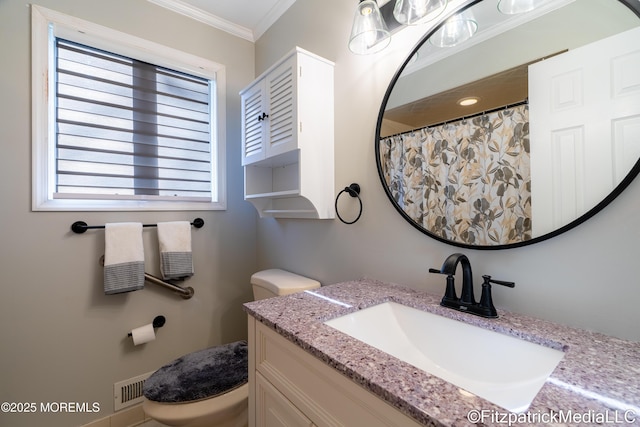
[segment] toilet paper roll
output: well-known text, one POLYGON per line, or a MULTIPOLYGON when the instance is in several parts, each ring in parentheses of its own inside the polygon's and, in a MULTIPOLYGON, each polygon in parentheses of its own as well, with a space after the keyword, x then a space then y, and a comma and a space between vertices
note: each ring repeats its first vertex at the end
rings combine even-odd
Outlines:
POLYGON ((131 331, 131 335, 133 340, 134 345, 138 345, 146 343, 155 340, 155 333, 154 329, 153 324, 149 324, 136 328, 131 331))

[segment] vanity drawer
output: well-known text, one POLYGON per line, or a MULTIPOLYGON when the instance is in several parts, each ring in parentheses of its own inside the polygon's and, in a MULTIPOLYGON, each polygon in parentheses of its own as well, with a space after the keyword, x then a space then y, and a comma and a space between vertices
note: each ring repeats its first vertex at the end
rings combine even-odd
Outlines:
POLYGON ((250 353, 254 358, 255 369, 296 407, 317 426, 344 426, 365 425, 369 427, 382 426, 419 426, 419 424, 365 389, 287 340, 269 328, 249 316, 249 328, 253 325, 255 334, 253 342, 254 348, 250 353))
POLYGON ((315 425, 267 380, 259 373, 256 373, 255 380, 256 378, 256 414, 255 418, 256 422, 256 427, 274 427, 278 426, 297 427, 315 427, 315 425))

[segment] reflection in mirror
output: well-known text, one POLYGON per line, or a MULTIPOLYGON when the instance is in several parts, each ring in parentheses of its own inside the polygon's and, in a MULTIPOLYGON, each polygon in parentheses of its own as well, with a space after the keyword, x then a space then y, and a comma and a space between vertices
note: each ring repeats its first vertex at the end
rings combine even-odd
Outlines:
POLYGON ((414 51, 388 89, 378 124, 377 156, 378 168, 385 190, 399 212, 420 230, 440 240, 459 246, 487 249, 499 249, 537 242, 570 228, 598 211, 624 188, 637 172, 640 147, 640 24, 636 12, 619 0, 550 0, 531 12, 511 15, 500 13, 496 0, 482 0, 469 8, 479 28, 472 38, 452 48, 441 48, 426 40, 414 51))

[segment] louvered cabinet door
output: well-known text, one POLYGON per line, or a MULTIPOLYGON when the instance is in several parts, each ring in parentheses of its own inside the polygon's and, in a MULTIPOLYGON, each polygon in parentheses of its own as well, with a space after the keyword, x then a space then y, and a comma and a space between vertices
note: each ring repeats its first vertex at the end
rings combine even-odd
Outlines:
POLYGON ((297 116, 296 73, 297 62, 295 55, 272 71, 266 78, 266 94, 268 98, 267 139, 266 156, 271 157, 297 149, 297 134, 296 130, 297 116))
POLYGON ((266 120, 268 119, 266 110, 265 85, 265 81, 259 81, 241 94, 242 109, 242 165, 246 165, 264 159, 266 155, 265 144, 267 136, 267 131, 266 120))

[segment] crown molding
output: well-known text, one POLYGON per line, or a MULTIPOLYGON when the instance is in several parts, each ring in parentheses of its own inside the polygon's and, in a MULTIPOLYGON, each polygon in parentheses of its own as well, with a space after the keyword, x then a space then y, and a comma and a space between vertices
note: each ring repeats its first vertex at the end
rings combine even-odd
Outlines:
MULTIPOLYGON (((175 12, 196 20, 233 35, 255 43, 256 39, 252 30, 242 26, 233 23, 229 21, 190 5, 180 0, 147 0, 150 2, 175 12)), ((286 0, 292 3, 296 0, 286 0)))
POLYGON ((292 5, 297 1, 295 0, 279 0, 276 4, 263 19, 259 22, 254 30, 254 35, 256 40, 260 38, 292 5))

